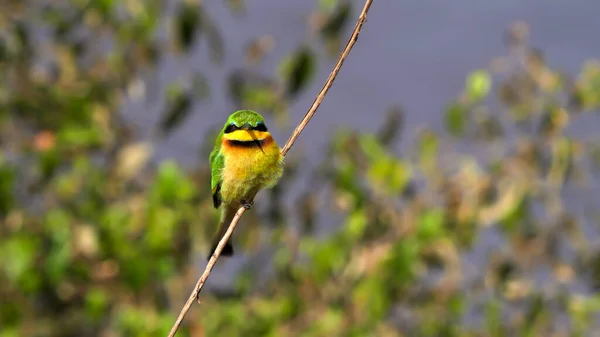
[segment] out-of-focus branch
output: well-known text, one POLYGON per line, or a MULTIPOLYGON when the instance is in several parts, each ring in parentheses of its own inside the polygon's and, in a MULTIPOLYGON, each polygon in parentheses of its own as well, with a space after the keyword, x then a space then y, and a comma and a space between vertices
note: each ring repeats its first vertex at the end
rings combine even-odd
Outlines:
MULTIPOLYGON (((336 64, 320 92, 319 92, 310 108, 292 134, 280 152, 285 156, 315 113, 334 81, 345 60, 356 42, 362 27, 366 20, 368 11, 371 5, 373 0, 366 0, 365 4, 362 10, 351 36, 344 49, 340 55, 336 64)), ((243 206, 239 208, 231 222, 227 230, 221 239, 209 261, 203 273, 197 282, 195 286, 168 335, 168 337, 174 337, 184 318, 199 295, 202 288, 209 276, 221 253, 223 248, 233 233, 240 219, 246 210, 243 206)))

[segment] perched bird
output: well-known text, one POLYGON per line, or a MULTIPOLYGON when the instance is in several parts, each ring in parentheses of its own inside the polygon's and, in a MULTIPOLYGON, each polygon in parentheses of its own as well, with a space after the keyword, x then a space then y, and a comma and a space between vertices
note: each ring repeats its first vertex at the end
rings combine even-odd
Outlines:
MULTIPOLYGON (((208 259, 212 256, 219 242, 227 230, 230 223, 240 206, 244 206, 247 210, 252 206, 254 197, 261 188, 272 188, 283 174, 283 157, 280 152, 280 148, 270 134, 261 115, 251 110, 239 110, 230 115, 222 130, 216 140, 215 146, 210 155, 211 171, 211 186, 214 205, 217 209, 221 206, 221 217, 208 259)), ((233 249, 230 238, 220 254, 227 257, 233 255, 233 249)))

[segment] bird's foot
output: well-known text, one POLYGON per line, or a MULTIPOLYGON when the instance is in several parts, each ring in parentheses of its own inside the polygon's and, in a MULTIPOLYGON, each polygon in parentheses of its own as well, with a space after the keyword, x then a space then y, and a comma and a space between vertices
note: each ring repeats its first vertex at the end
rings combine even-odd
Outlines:
POLYGON ((254 202, 255 201, 249 201, 243 200, 242 199, 241 204, 246 210, 248 210, 253 206, 254 202))

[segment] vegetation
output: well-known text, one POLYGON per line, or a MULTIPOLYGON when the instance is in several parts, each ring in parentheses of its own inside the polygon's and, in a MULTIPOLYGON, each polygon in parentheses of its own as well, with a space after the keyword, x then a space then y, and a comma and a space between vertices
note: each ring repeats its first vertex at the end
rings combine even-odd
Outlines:
MULTIPOLYGON (((301 178, 303 154, 290 152, 283 181, 245 216, 235 236, 249 258, 231 287, 202 292, 202 303, 191 311, 178 336, 586 336, 600 328, 600 247, 594 244, 600 227, 597 206, 572 201, 594 178, 600 165, 600 145, 567 132, 570 123, 588 118, 600 108, 600 63, 588 62, 575 77, 546 65, 540 52, 527 46, 525 25, 517 24, 509 32, 508 55, 467 76, 464 90, 445 110, 446 131, 427 129, 415 134, 414 146, 399 154, 396 148, 402 127, 402 110, 391 107, 377 134, 346 128, 336 130, 317 167, 301 178), (297 209, 283 209, 283 201, 297 179, 306 179, 304 184, 294 184, 297 209), (324 219, 335 223, 333 234, 316 235, 324 219), (268 256, 257 256, 258 247, 269 247, 268 256)), ((217 218, 210 199, 208 156, 215 134, 207 134, 196 166, 186 168, 173 161, 152 162, 155 146, 188 119, 194 104, 210 96, 213 84, 201 73, 192 74, 188 82, 164 88, 164 113, 150 141, 143 141, 120 113, 127 101, 155 87, 157 63, 166 57, 185 57, 196 44, 203 43, 216 64, 223 58, 225 42, 215 22, 199 2, 177 2, 168 37, 160 35, 166 1, 77 0, 64 3, 8 0, 0 13, 0 142, 0 336, 166 336, 199 273, 217 218)), ((289 106, 315 77, 317 48, 303 44, 284 59, 272 79, 247 69, 233 69, 227 86, 233 103, 262 112, 279 121, 289 119, 289 106)), ((335 57, 354 8, 346 1, 320 1, 316 10, 318 38, 335 57)), ((259 62, 270 43, 264 36, 249 44, 248 64, 259 62)), ((243 11, 243 1, 228 1, 232 11, 243 11)))

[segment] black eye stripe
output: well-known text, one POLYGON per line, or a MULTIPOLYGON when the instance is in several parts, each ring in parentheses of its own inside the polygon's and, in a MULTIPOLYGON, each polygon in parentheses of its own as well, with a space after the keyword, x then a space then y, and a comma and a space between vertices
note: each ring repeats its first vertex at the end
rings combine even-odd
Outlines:
POLYGON ((257 131, 266 132, 267 130, 267 128, 265 124, 263 123, 258 123, 253 129, 257 131))
POLYGON ((230 124, 225 128, 224 133, 230 133, 234 131, 240 129, 234 124, 230 124))
MULTIPOLYGON (((242 128, 237 126, 234 124, 230 124, 225 127, 224 132, 225 134, 230 133, 234 131, 242 129, 242 128)), ((268 130, 265 124, 261 122, 259 123, 257 123, 256 127, 253 127, 250 129, 262 132, 267 132, 268 130)))

